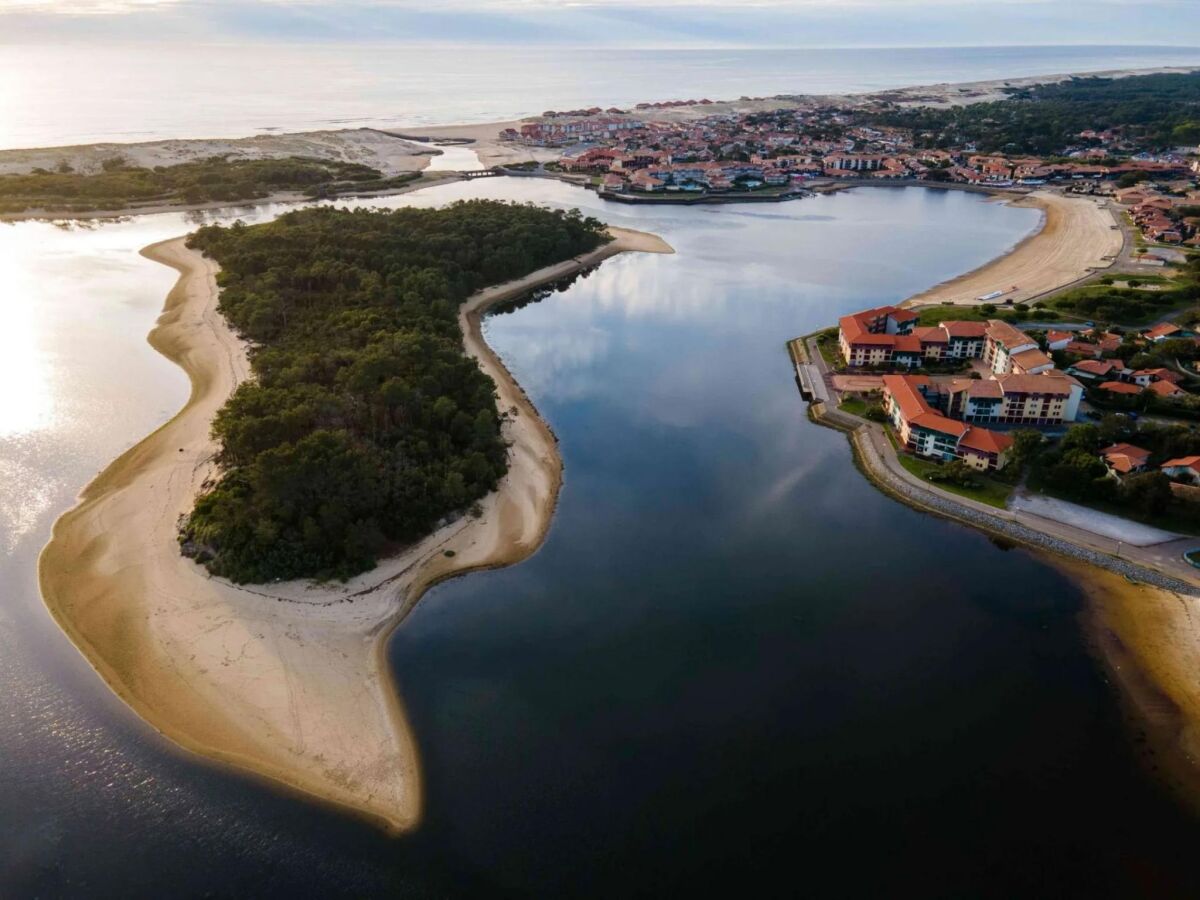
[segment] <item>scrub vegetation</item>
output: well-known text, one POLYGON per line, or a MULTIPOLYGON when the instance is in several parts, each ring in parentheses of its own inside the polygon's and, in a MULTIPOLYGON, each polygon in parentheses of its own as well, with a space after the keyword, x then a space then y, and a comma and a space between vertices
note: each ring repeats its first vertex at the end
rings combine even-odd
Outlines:
POLYGON ((37 170, 29 174, 0 176, 0 213, 19 213, 34 209, 55 212, 82 212, 158 204, 195 204, 256 200, 281 192, 301 192, 313 198, 396 189, 421 177, 417 172, 387 178, 377 169, 361 164, 302 157, 265 160, 234 160, 218 157, 166 167, 145 168, 129 166, 121 156, 115 156, 103 162, 102 171, 87 175, 73 171, 64 163, 57 171, 37 170))

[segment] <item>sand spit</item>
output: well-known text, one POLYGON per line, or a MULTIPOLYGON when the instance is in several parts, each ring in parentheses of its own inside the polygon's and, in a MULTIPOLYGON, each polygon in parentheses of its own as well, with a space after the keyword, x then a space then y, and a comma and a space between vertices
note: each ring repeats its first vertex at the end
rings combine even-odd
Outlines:
POLYGON ((1027 302, 1086 278, 1098 270, 1110 267, 1123 249, 1124 238, 1113 212, 1103 203, 1091 198, 1066 196, 1042 190, 1010 201, 1011 205, 1037 208, 1043 212, 1043 226, 1005 254, 972 271, 949 280, 906 300, 903 306, 924 306, 940 304, 972 305, 989 302, 979 299, 998 291, 1004 294, 989 301, 998 305, 1007 302, 1027 302))
POLYGON ((250 371, 244 346, 217 311, 216 265, 176 239, 147 247, 143 254, 181 272, 150 340, 154 347, 185 369, 193 385, 188 403, 173 419, 117 459, 84 490, 79 505, 58 519, 39 566, 43 598, 58 622, 116 693, 158 731, 185 748, 365 815, 391 831, 409 830, 419 822, 422 801, 418 754, 384 655, 386 637, 428 586, 464 571, 512 564, 534 553, 547 531, 561 481, 561 461, 554 436, 481 336, 480 318, 488 306, 591 266, 621 251, 674 252, 656 236, 612 228, 615 240, 599 250, 472 296, 460 312, 465 348, 497 383, 500 410, 510 412, 503 429, 512 446, 511 472, 482 504, 483 516, 461 518, 405 552, 343 585, 317 585, 306 582, 240 587, 210 576, 178 552, 175 526, 205 482, 215 474, 209 427, 214 414, 250 371))
POLYGON ((1046 560, 1060 569, 1081 587, 1089 601, 1084 617, 1085 630, 1128 711, 1135 743, 1148 767, 1200 811, 1200 679, 1200 602, 1195 598, 1132 582, 1110 572, 1049 556, 1046 560))

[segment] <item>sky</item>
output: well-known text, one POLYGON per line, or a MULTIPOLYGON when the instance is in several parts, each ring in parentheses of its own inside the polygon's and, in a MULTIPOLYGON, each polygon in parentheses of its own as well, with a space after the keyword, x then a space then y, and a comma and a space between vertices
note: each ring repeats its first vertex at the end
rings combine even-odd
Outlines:
POLYGON ((51 40, 206 40, 271 39, 292 41, 365 39, 457 43, 514 43, 536 45, 707 47, 784 47, 1037 45, 1094 44, 1200 46, 1200 0, 752 0, 738 3, 727 0, 443 0, 79 0, 0 0, 0 42, 51 40))

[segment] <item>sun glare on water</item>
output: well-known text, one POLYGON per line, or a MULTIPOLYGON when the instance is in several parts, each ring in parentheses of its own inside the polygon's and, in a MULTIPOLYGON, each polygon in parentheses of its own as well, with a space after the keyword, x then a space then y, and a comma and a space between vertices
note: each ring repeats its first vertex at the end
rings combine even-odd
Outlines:
POLYGON ((54 420, 54 399, 51 387, 51 363, 42 350, 36 319, 29 304, 35 295, 28 281, 28 271, 16 264, 21 242, 0 242, 0 283, 5 287, 0 293, 0 439, 25 435, 48 427, 54 420))

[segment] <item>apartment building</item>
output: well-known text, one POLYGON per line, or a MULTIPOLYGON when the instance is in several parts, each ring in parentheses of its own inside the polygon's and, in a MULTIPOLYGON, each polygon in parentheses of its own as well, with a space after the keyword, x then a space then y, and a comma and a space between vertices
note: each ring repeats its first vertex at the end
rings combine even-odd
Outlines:
POLYGON ((993 471, 1003 468, 1013 442, 1010 436, 950 418, 934 409, 928 398, 937 395, 937 388, 928 376, 888 375, 883 377, 884 408, 905 448, 918 455, 942 460, 961 459, 967 464, 982 471, 993 471))

